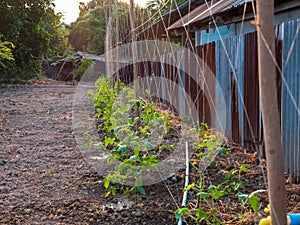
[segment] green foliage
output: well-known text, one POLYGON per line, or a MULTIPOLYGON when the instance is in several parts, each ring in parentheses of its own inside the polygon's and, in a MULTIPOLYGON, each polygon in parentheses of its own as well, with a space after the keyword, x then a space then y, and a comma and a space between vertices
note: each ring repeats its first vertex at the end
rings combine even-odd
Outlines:
POLYGON ((109 81, 102 77, 96 82, 97 88, 97 93, 89 93, 94 103, 97 112, 95 116, 100 119, 99 129, 104 134, 101 140, 105 148, 109 150, 110 154, 107 160, 108 165, 114 161, 119 161, 120 163, 116 165, 113 173, 106 176, 104 183, 105 188, 108 189, 107 195, 113 194, 112 189, 116 183, 123 183, 127 179, 134 179, 135 183, 134 187, 130 189, 122 187, 124 194, 127 195, 133 192, 136 193, 145 194, 145 190, 142 187, 143 182, 141 177, 144 169, 147 167, 154 167, 162 161, 158 158, 165 149, 171 150, 175 150, 174 146, 161 144, 156 146, 152 143, 152 139, 159 143, 163 140, 165 134, 167 134, 171 125, 170 120, 171 118, 158 112, 154 104, 145 99, 134 99, 134 89, 127 87, 121 84, 119 94, 116 87, 112 87, 109 81), (135 114, 137 108, 139 113, 135 114), (153 129, 156 132, 152 133, 153 129))
POLYGON ((78 79, 82 77, 89 67, 93 64, 93 60, 90 58, 82 58, 81 60, 81 64, 74 72, 74 79, 78 79))
POLYGON ((7 62, 5 68, 0 68, 1 74, 10 77, 20 76, 24 79, 34 76, 40 72, 40 65, 43 60, 57 54, 61 54, 65 49, 63 46, 63 29, 60 22, 61 15, 54 12, 54 7, 53 0, 27 0, 23 1, 13 0, 4 0, 0 2, 0 13, 1 17, 0 24, 0 33, 5 37, 5 41, 9 41, 15 44, 13 52, 15 60, 7 62))
POLYGON ((245 186, 245 184, 246 183, 242 182, 242 173, 249 171, 244 163, 239 169, 231 169, 227 175, 226 174, 224 178, 227 184, 225 188, 228 192, 238 192, 241 188, 245 186))
POLYGON ((188 1, 186 0, 175 0, 171 1, 161 0, 149 0, 146 6, 147 8, 152 14, 155 13, 159 12, 160 13, 156 16, 159 18, 163 15, 167 13, 181 5, 186 2, 188 1))
POLYGON ((224 147, 221 147, 222 143, 222 139, 220 134, 216 132, 213 131, 207 124, 203 123, 199 126, 198 124, 194 125, 192 129, 190 129, 190 132, 194 132, 199 135, 198 136, 198 141, 196 144, 196 148, 195 152, 197 155, 199 161, 202 162, 210 162, 210 168, 214 170, 216 166, 215 159, 218 153, 225 154, 229 154, 231 150, 224 147))
POLYGON ((238 200, 242 202, 242 212, 244 209, 246 204, 249 203, 254 212, 258 213, 259 209, 260 198, 257 196, 259 193, 266 192, 266 190, 257 190, 248 195, 240 192, 238 194, 238 200))
MULTIPOLYGON (((197 196, 199 204, 198 208, 190 210, 187 208, 180 208, 175 211, 175 216, 177 220, 182 219, 186 216, 190 217, 193 220, 199 225, 204 223, 207 224, 226 224, 218 218, 216 206, 216 202, 225 198, 230 198, 229 194, 234 194, 241 203, 241 209, 240 213, 236 217, 236 219, 242 219, 243 213, 247 203, 250 205, 254 212, 258 212, 259 208, 260 199, 257 195, 262 192, 265 192, 265 190, 259 190, 255 191, 250 194, 244 194, 239 191, 239 189, 228 189, 228 178, 224 177, 225 182, 221 182, 217 186, 211 185, 205 188, 204 180, 201 178, 199 184, 192 183, 184 190, 193 190, 197 192, 197 196), (208 211, 203 211, 203 203, 211 209, 208 211)), ((233 179, 239 179, 236 175, 230 178, 233 179)), ((244 166, 240 166, 242 167, 237 171, 243 171, 244 166)))
MULTIPOLYGON (((185 190, 195 192, 198 204, 198 207, 192 209, 184 208, 180 208, 175 211, 175 216, 177 220, 182 219, 183 221, 187 217, 191 218, 196 224, 225 224, 219 217, 216 206, 220 202, 224 202, 224 198, 230 198, 233 196, 237 196, 237 200, 241 202, 241 210, 235 219, 240 219, 242 222, 242 218, 246 205, 249 204, 254 212, 258 212, 260 198, 256 195, 264 191, 262 189, 249 194, 250 195, 241 193, 245 188, 245 184, 242 180, 242 175, 248 171, 247 166, 243 164, 238 168, 231 169, 228 173, 225 174, 218 184, 212 184, 208 185, 205 181, 205 174, 202 168, 198 169, 196 162, 191 165, 198 170, 200 178, 197 183, 192 183, 185 188, 185 190)), ((216 133, 205 124, 201 124, 199 127, 195 125, 194 129, 196 129, 200 139, 198 143, 196 152, 198 156, 199 163, 207 157, 210 153, 215 152, 222 154, 230 154, 230 149, 221 148, 221 139, 217 133, 216 133)), ((212 163, 210 167, 211 171, 215 171, 217 168, 217 163, 212 163)))
MULTIPOLYGON (((87 3, 80 3, 80 13, 79 17, 76 22, 72 23, 70 27, 69 43, 71 44, 76 51, 81 51, 88 52, 99 55, 104 53, 106 33, 106 27, 108 23, 108 18, 112 15, 112 32, 111 36, 113 45, 115 45, 116 41, 116 23, 114 13, 114 9, 110 10, 112 7, 112 2, 101 0, 92 0, 87 3)), ((119 40, 123 43, 128 43, 130 40, 130 26, 129 7, 127 3, 120 1, 118 5, 119 27, 118 26, 119 34, 119 40)), ((136 6, 137 24, 140 24, 145 16, 144 10, 136 6)))
POLYGON ((14 56, 13 55, 12 50, 14 47, 13 43, 6 41, 1 41, 2 36, 0 33, 0 65, 4 67, 5 67, 5 64, 1 61, 4 60, 14 60, 14 56))

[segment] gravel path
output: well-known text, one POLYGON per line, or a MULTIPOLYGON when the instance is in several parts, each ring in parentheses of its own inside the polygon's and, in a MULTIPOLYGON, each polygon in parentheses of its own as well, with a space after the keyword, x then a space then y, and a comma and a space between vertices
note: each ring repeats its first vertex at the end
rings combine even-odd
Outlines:
POLYGON ((76 87, 67 85, 51 86, 14 86, 6 85, 0 87, 0 216, 0 224, 174 224, 173 213, 174 205, 166 203, 166 199, 155 195, 155 191, 158 187, 163 195, 169 195, 166 189, 162 184, 155 185, 148 190, 152 195, 140 199, 135 207, 129 206, 133 203, 120 198, 121 203, 117 208, 118 198, 104 198, 105 192, 102 186, 102 179, 89 166, 82 157, 76 145, 72 132, 72 102, 76 87))

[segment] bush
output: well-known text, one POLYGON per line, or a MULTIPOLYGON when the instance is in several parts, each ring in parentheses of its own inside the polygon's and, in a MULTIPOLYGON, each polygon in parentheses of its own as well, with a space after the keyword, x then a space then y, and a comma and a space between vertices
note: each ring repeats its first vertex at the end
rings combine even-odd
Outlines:
POLYGON ((14 48, 14 47, 13 43, 7 41, 3 41, 1 40, 2 36, 1 34, 0 37, 0 65, 4 67, 5 67, 5 64, 1 61, 4 60, 14 60, 14 57, 12 52, 12 48, 14 48))

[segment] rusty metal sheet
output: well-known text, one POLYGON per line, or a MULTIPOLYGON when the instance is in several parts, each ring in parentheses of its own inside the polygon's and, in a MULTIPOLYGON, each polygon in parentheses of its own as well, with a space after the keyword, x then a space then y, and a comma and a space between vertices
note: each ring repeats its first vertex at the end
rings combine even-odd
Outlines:
POLYGON ((245 62, 244 71, 244 101, 245 105, 244 112, 244 143, 247 147, 252 148, 256 151, 258 151, 258 143, 261 142, 261 113, 259 99, 259 90, 258 67, 258 51, 257 32, 253 32, 245 35, 245 42, 244 40, 245 47, 244 64, 245 62))
POLYGON ((178 28, 185 27, 191 24, 202 20, 207 18, 212 15, 219 13, 229 8, 229 7, 233 7, 241 2, 245 2, 244 1, 238 0, 223 0, 219 1, 212 1, 208 3, 205 3, 199 6, 183 17, 178 20, 166 29, 169 30, 173 30, 178 28))
MULTIPOLYGON (((210 104, 214 104, 215 98, 214 94, 210 97, 206 94, 208 91, 211 93, 215 93, 215 84, 212 79, 208 79, 208 76, 206 76, 205 68, 202 68, 202 72, 201 70, 200 73, 203 72, 205 78, 207 82, 207 87, 206 87, 208 90, 204 90, 203 91, 204 87, 201 87, 196 95, 196 96, 198 100, 197 106, 198 104, 199 121, 207 123, 209 125, 214 127, 215 123, 214 118, 215 112, 211 106, 210 108, 210 104)), ((197 55, 203 60, 213 74, 217 73, 216 72, 216 58, 215 43, 210 43, 205 45, 197 47, 196 50, 197 55)))
POLYGON ((138 32, 137 38, 138 40, 147 39, 153 39, 160 38, 164 36, 169 35, 166 29, 164 28, 169 26, 181 18, 181 15, 185 15, 187 14, 198 6, 206 2, 204 1, 206 0, 190 0, 183 4, 177 8, 169 12, 164 15, 157 21, 147 27, 139 33, 138 32))

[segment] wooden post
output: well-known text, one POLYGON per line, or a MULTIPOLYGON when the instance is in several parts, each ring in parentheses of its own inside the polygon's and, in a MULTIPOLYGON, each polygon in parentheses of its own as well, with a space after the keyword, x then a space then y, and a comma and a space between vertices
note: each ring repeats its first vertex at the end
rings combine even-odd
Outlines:
POLYGON ((286 195, 284 173, 284 156, 281 141, 280 121, 277 97, 276 72, 275 64, 276 60, 275 53, 274 17, 274 0, 257 0, 257 19, 256 24, 258 31, 259 79, 261 104, 262 108, 262 111, 266 157, 267 161, 268 183, 268 187, 269 199, 271 207, 271 217, 272 225, 286 225, 287 221, 286 216, 286 195))

